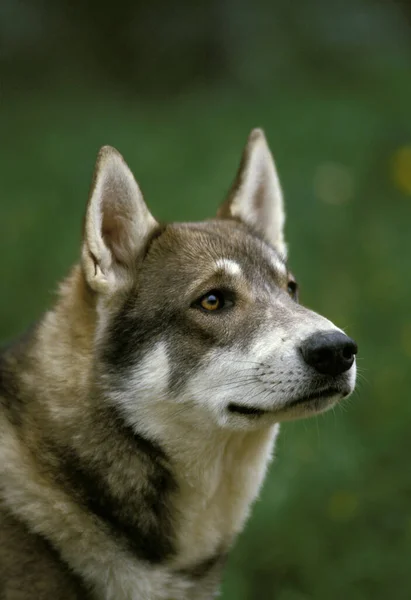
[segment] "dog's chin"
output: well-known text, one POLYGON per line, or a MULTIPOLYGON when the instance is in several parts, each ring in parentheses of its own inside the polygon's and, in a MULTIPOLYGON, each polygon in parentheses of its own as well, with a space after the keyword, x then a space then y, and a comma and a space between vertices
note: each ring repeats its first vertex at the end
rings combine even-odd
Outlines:
POLYGON ((328 410, 341 400, 349 396, 352 390, 348 387, 344 388, 335 388, 331 387, 320 391, 316 390, 310 393, 289 400, 285 404, 278 412, 279 420, 291 420, 310 417, 328 410))
POLYGON ((275 421, 292 420, 316 415, 329 409, 342 399, 348 397, 352 391, 351 387, 346 386, 342 387, 330 387, 319 390, 317 389, 300 396, 290 398, 286 400, 279 406, 272 409, 233 403, 228 404, 228 410, 231 414, 248 419, 263 421, 271 420, 275 421))

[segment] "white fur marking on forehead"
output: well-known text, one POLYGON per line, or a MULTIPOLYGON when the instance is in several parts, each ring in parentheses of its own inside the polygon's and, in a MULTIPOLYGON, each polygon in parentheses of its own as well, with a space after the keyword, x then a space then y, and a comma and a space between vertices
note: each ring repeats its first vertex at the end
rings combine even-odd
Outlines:
POLYGON ((236 262, 230 259, 229 259, 221 258, 223 259, 218 259, 215 264, 218 269, 222 269, 228 273, 229 274, 234 276, 241 275, 242 271, 240 265, 236 262))
POLYGON ((274 253, 270 253, 270 260, 271 264, 276 272, 283 274, 287 274, 287 268, 283 261, 280 259, 278 255, 274 253))

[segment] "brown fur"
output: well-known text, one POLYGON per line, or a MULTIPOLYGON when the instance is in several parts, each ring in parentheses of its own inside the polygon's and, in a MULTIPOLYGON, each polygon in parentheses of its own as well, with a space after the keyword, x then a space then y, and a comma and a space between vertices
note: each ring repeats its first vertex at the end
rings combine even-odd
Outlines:
POLYGON ((25 600, 30 599, 45 600, 89 600, 89 593, 73 573, 69 571, 58 555, 46 540, 28 531, 21 522, 13 518, 4 508, 0 513, 0 537, 3 542, 0 546, 0 572, 1 598, 7 600, 25 600))

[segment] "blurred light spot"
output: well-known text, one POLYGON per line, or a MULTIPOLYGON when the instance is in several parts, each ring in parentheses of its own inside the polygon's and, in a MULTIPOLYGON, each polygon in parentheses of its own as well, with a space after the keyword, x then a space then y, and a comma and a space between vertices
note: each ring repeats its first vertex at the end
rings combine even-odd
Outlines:
POLYGON ((335 520, 344 521, 350 520, 355 514, 358 508, 358 497, 350 491, 339 491, 332 495, 329 501, 328 508, 328 513, 329 517, 335 520))
POLYGON ((410 145, 399 148, 393 155, 391 165, 392 173, 392 178, 395 186, 404 194, 411 195, 411 145, 410 145))
POLYGON ((401 332, 402 346, 406 354, 410 359, 411 357, 411 322, 408 322, 404 324, 401 332))
POLYGON ((314 190, 317 197, 324 202, 335 205, 343 204, 351 200, 353 195, 353 178, 348 168, 343 165, 336 163, 324 163, 317 168, 314 179, 314 190))

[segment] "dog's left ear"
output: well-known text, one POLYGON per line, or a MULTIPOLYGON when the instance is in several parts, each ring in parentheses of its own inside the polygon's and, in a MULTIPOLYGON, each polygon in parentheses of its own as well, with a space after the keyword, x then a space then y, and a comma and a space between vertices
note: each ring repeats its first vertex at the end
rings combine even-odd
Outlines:
POLYGON ((282 254, 286 255, 286 246, 284 240, 284 228, 285 216, 282 192, 274 161, 270 151, 264 134, 261 129, 254 129, 249 136, 236 177, 226 200, 220 208, 217 214, 218 218, 232 218, 243 222, 261 235, 282 254))
POLYGON ((82 254, 82 265, 86 280, 92 289, 98 292, 109 293, 122 288, 132 280, 132 272, 151 232, 158 226, 148 209, 139 187, 132 173, 120 153, 110 146, 105 146, 99 152, 85 218, 82 254))

